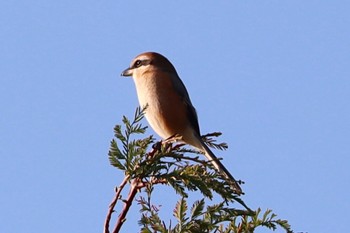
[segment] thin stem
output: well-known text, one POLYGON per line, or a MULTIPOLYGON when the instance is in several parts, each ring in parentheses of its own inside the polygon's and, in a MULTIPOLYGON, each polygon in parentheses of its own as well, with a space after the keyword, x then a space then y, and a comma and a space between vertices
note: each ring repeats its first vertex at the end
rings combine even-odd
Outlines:
POLYGON ((139 180, 137 179, 133 179, 131 185, 130 190, 127 198, 124 202, 124 204, 123 209, 118 218, 117 221, 116 225, 113 231, 113 233, 118 233, 122 226, 125 221, 125 218, 128 212, 137 193, 140 188, 144 187, 143 183, 139 182, 139 180))
POLYGON ((120 194, 122 190, 125 186, 128 180, 129 180, 129 176, 125 176, 125 177, 122 182, 118 188, 116 192, 116 194, 114 198, 109 206, 108 212, 105 220, 104 229, 104 233, 109 233, 109 225, 111 218, 112 215, 114 211, 114 208, 116 204, 120 197, 120 194))

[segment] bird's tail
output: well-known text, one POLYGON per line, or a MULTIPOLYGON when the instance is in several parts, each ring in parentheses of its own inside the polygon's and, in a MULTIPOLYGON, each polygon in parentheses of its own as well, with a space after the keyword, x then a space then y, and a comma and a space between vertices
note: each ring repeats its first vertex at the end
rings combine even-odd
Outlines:
POLYGON ((225 167, 220 161, 209 148, 202 140, 200 140, 203 152, 205 153, 205 155, 210 162, 211 160, 211 162, 218 171, 228 179, 231 181, 231 185, 234 190, 235 190, 236 194, 240 195, 243 194, 242 190, 239 185, 239 184, 225 167))

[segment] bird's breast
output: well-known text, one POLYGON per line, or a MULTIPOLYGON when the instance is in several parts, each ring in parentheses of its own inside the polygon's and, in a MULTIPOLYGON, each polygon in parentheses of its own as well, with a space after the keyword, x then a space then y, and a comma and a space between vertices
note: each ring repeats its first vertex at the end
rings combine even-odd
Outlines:
POLYGON ((186 107, 180 95, 175 90, 170 78, 164 77, 145 76, 143 77, 134 79, 137 91, 138 99, 141 107, 147 106, 146 113, 146 118, 153 129, 158 134, 163 138, 167 138, 175 134, 181 134, 184 129, 188 126, 187 113, 186 107))

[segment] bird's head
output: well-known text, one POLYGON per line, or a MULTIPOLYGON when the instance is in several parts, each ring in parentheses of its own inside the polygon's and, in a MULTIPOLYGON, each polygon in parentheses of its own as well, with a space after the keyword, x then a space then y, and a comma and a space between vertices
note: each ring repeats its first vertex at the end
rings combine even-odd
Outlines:
POLYGON ((144 73, 149 72, 163 71, 164 72, 176 73, 176 71, 174 67, 167 58, 162 55, 158 53, 152 52, 147 52, 139 55, 133 59, 130 65, 130 67, 124 70, 121 75, 126 77, 129 76, 138 77, 143 75, 144 73))

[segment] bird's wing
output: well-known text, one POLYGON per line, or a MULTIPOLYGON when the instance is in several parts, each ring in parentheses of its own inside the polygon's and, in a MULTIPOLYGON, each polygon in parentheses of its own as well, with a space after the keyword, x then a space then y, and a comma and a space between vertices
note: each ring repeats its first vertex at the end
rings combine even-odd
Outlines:
POLYGON ((196 111, 196 110, 192 104, 188 93, 186 88, 182 81, 177 74, 173 74, 172 76, 171 74, 172 82, 173 86, 176 91, 181 97, 185 105, 187 110, 188 118, 193 128, 198 134, 199 137, 200 135, 200 131, 199 127, 198 118, 196 111))

